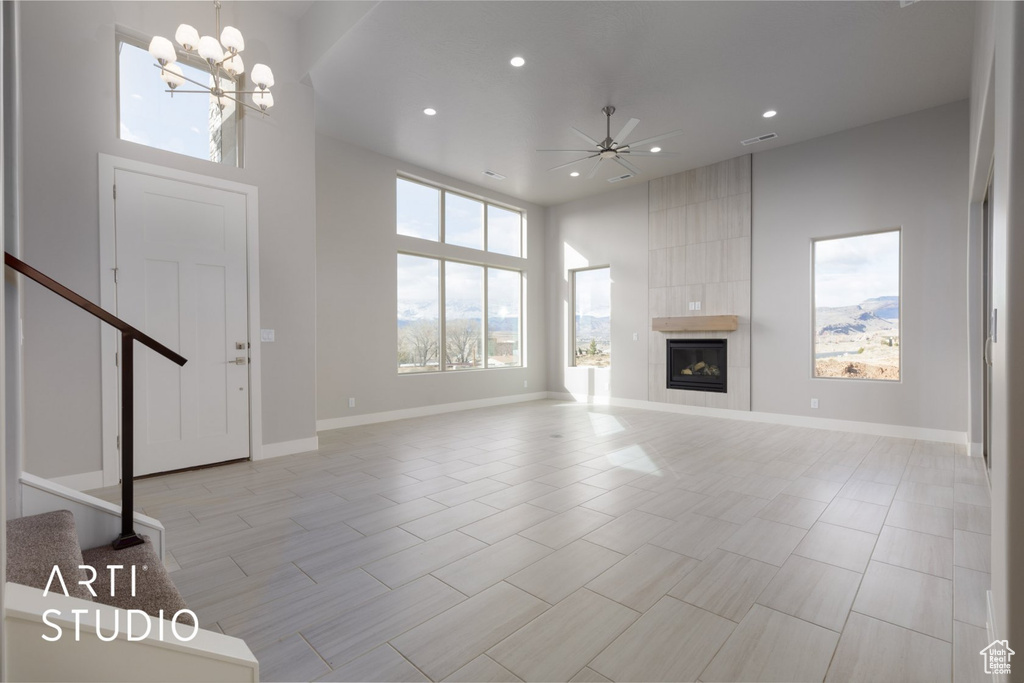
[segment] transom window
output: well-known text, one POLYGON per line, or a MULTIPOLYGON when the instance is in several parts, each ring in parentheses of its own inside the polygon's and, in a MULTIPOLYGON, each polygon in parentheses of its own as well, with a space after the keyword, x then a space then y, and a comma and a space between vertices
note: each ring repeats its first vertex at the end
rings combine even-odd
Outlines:
MULTIPOLYGON (((117 34, 118 129, 120 139, 217 163, 240 166, 239 143, 239 113, 236 103, 229 100, 223 111, 208 97, 200 94, 176 93, 173 97, 160 77, 160 72, 142 41, 126 35, 117 34)), ((211 83, 213 76, 193 58, 180 54, 178 63, 185 76, 198 82, 211 83)), ((235 81, 221 77, 220 86, 227 90, 241 89, 235 81)))
POLYGON ((399 177, 397 181, 397 234, 483 251, 517 257, 523 256, 523 222, 521 212, 485 201, 405 178, 399 177))
POLYGON ((523 218, 520 212, 405 178, 397 178, 396 231, 403 238, 397 260, 397 369, 400 374, 426 373, 523 366, 522 342, 525 262, 521 259, 523 218), (465 250, 450 247, 478 250, 480 256, 468 262, 465 250), (437 243, 428 246, 405 237, 437 243))

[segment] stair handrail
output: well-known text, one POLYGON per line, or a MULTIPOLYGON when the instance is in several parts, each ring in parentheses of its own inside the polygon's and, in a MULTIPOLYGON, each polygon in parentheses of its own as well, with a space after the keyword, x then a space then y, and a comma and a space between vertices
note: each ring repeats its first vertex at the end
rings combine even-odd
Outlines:
POLYGON ((145 543, 144 539, 135 532, 133 527, 134 509, 133 481, 134 475, 133 382, 133 341, 137 341, 162 356, 181 366, 188 362, 185 358, 138 329, 5 251, 4 261, 6 265, 72 303, 121 332, 120 368, 121 372, 121 414, 122 436, 120 445, 122 489, 121 533, 112 543, 112 547, 117 550, 145 543))

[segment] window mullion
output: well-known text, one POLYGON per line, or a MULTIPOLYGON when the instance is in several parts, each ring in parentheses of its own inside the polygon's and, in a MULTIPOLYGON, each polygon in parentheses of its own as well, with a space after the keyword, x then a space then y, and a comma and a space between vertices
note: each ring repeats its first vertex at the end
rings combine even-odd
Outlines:
POLYGON ((438 295, 439 299, 439 363, 441 372, 445 372, 447 369, 446 321, 447 317, 445 292, 446 288, 447 261, 443 259, 438 259, 440 276, 439 279, 439 291, 438 295))

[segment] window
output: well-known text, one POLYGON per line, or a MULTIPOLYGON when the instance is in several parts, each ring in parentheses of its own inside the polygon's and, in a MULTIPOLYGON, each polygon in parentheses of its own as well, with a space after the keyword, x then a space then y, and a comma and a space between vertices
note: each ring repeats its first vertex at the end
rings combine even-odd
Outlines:
POLYGON ((398 254, 398 369, 400 373, 436 371, 440 369, 439 262, 434 259, 398 254))
POLYGON ((397 181, 397 234, 471 249, 516 257, 523 257, 523 222, 521 212, 408 179, 399 177, 397 181))
POLYGON ((899 381, 901 350, 900 342, 901 232, 897 230, 818 240, 812 242, 813 286, 813 377, 899 381))
MULTIPOLYGON (((142 41, 119 34, 117 41, 117 68, 119 107, 119 139, 197 158, 234 166, 239 165, 239 114, 237 105, 231 100, 222 112, 207 96, 182 93, 171 96, 160 77, 160 73, 142 41)), ((178 64, 187 78, 206 84, 212 82, 212 75, 194 59, 179 55, 178 64)), ((220 86, 229 90, 241 89, 231 80, 222 77, 220 86)), ((190 89, 188 82, 182 89, 190 89)))
POLYGON ((573 366, 609 367, 611 358, 610 295, 611 289, 610 267, 595 268, 572 271, 572 286, 574 307, 573 338, 573 366))
POLYGON ((519 212, 403 178, 398 178, 396 193, 396 229, 403 246, 397 257, 397 329, 398 373, 403 374, 522 366, 523 303, 524 275, 515 263, 521 263, 522 217, 519 212), (454 259, 440 256, 452 247, 469 248, 480 252, 478 263, 466 262, 464 249, 450 249, 454 259), (428 246, 418 242, 428 253, 414 253, 418 244, 409 237, 436 243, 428 246))

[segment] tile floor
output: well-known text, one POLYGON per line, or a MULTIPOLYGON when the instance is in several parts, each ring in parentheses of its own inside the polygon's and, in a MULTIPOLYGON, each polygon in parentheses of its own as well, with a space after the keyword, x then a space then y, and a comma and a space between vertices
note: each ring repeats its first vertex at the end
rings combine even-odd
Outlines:
MULTIPOLYGON (((542 401, 324 432, 317 452, 148 479, 137 483, 137 505, 167 526, 170 574, 205 627, 244 638, 258 657, 263 680, 642 681, 981 681, 989 565, 989 501, 983 465, 950 445, 636 410, 542 401)), ((114 487, 98 493, 116 500, 114 487)))

